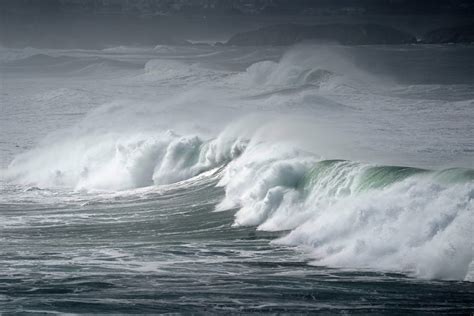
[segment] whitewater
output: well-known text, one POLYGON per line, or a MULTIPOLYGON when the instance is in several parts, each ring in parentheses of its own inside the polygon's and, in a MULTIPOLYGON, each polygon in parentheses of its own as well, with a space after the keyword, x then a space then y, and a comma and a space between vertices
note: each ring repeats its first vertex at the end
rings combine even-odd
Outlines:
POLYGON ((450 45, 349 46, 304 44, 291 47, 221 47, 212 45, 137 47, 117 47, 99 50, 0 49, 1 99, 0 168, 0 246, 0 311, 33 313, 90 312, 252 312, 298 313, 318 310, 324 312, 395 312, 465 314, 474 307, 474 232, 474 47, 450 45))

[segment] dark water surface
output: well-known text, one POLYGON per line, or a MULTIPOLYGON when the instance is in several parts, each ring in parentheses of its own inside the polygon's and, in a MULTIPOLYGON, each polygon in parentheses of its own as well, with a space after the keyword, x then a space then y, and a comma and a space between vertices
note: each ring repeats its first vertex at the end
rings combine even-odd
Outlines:
POLYGON ((213 212, 215 204, 224 196, 222 188, 215 187, 217 179, 210 177, 182 187, 176 186, 165 191, 146 191, 140 195, 116 196, 112 199, 91 199, 86 203, 66 202, 62 205, 30 203, 1 205, 1 213, 4 224, 1 232, 0 281, 0 311, 7 313, 171 313, 238 313, 261 312, 280 313, 365 314, 371 312, 387 314, 438 314, 468 315, 474 305, 474 285, 468 282, 428 281, 408 277, 400 274, 342 270, 311 266, 305 258, 293 249, 274 245, 269 242, 283 233, 255 232, 255 228, 233 228, 233 212, 213 212))

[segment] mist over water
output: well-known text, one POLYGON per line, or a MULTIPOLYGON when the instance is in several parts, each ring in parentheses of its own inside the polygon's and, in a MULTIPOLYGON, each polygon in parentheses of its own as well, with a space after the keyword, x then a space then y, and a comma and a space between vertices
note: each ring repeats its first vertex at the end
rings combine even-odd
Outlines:
POLYGON ((88 304, 97 304, 97 310, 133 312, 127 303, 134 304, 139 312, 191 312, 204 307, 219 312, 349 310, 394 312, 396 299, 390 287, 399 287, 405 298, 416 295, 421 305, 406 303, 408 311, 463 313, 472 308, 474 200, 474 85, 470 64, 474 51, 471 46, 401 45, 348 46, 303 44, 287 47, 156 46, 152 47, 123 46, 98 50, 20 49, 0 48, 2 82, 1 183, 2 258, 0 271, 4 276, 1 303, 8 312, 20 303, 26 311, 88 312, 88 304), (270 294, 280 287, 279 282, 285 282, 281 293, 294 293, 282 302, 270 294), (38 294, 29 301, 28 291, 38 294))

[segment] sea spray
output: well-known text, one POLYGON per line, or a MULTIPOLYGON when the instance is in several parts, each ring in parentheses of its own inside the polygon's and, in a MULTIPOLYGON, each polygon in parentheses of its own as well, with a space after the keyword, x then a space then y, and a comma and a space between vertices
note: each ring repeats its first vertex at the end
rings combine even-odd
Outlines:
MULTIPOLYGON (((111 195, 118 201, 126 196, 140 200, 144 191, 148 202, 169 188, 183 192, 193 184, 212 196, 209 209, 236 211, 234 221, 227 220, 225 234, 244 231, 246 226, 255 226, 258 231, 281 231, 284 236, 273 242, 300 248, 311 256, 314 264, 335 267, 402 272, 425 278, 472 280, 472 232, 473 188, 471 120, 472 112, 471 87, 447 85, 440 89, 436 87, 395 85, 356 66, 348 52, 364 53, 370 48, 298 46, 290 49, 279 58, 265 52, 250 51, 234 53, 232 49, 213 52, 206 62, 221 61, 213 68, 184 51, 181 60, 170 60, 181 49, 165 47, 150 49, 136 63, 107 61, 107 67, 94 71, 107 58, 127 49, 100 52, 101 59, 80 57, 77 52, 65 59, 56 54, 69 55, 66 51, 44 56, 32 51, 1 70, 13 71, 35 65, 42 77, 54 68, 76 78, 69 87, 53 77, 54 87, 48 91, 40 89, 22 103, 16 103, 27 127, 39 134, 49 129, 36 129, 42 120, 56 123, 68 116, 80 105, 94 109, 73 126, 51 134, 21 155, 13 144, 16 157, 1 177, 8 182, 7 189, 14 191, 26 202, 30 196, 49 196, 48 201, 53 201, 57 192, 72 199, 100 199, 111 195), (216 168, 220 170, 220 188, 202 188, 197 180, 216 168), (96 79, 102 76, 101 86, 84 82, 84 78, 96 79), (452 98, 466 98, 458 102, 446 102, 445 94, 452 98), (165 58, 149 55, 166 51, 165 58), (244 115, 257 118, 243 120, 244 115)), ((16 109, 5 107, 5 126, 15 117, 16 109)), ((205 219, 230 217, 234 214, 204 214, 205 219)), ((10 124, 13 131, 4 138, 8 141, 21 133, 10 124)), ((112 208, 104 210, 111 222, 117 222, 112 208)), ((183 194, 179 203, 195 204, 183 194)), ((156 239, 153 232, 144 230, 146 238, 156 239)), ((441 59, 445 56, 444 49, 433 56, 441 59)), ((430 54, 418 47, 424 59, 430 54)), ((32 222, 45 215, 40 210, 32 222)), ((79 221, 81 214, 74 213, 71 217, 79 221)), ((376 47, 374 55, 383 53, 376 47)), ((208 195, 197 199, 208 201, 208 195)), ((95 222, 87 218, 87 225, 95 222)))

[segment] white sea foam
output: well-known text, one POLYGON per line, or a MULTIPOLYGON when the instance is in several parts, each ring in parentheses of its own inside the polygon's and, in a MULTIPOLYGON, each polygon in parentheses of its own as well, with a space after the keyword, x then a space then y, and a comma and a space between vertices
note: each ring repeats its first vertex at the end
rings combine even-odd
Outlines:
MULTIPOLYGON (((198 63, 160 59, 147 60, 140 72, 113 79, 120 84, 114 100, 94 109, 72 127, 50 134, 34 148, 17 156, 2 175, 8 181, 27 188, 50 189, 59 188, 82 192, 100 190, 117 191, 176 183, 225 165, 219 184, 224 187, 225 196, 217 207, 218 211, 237 209, 234 225, 256 226, 260 230, 291 232, 274 243, 300 247, 314 256, 314 264, 353 268, 400 271, 426 278, 473 280, 472 232, 474 188, 472 170, 456 169, 439 172, 411 168, 399 169, 374 163, 393 159, 398 153, 409 166, 412 162, 455 161, 453 154, 469 150, 469 106, 473 101, 462 101, 451 104, 423 102, 433 108, 454 105, 456 109, 449 118, 443 111, 428 113, 411 99, 377 94, 386 91, 387 81, 359 69, 346 55, 345 48, 324 48, 300 46, 290 50, 277 62, 251 52, 242 58, 248 64, 245 71, 211 70, 198 63), (437 128, 441 117, 447 126, 437 128)), ((90 102, 95 96, 73 88, 58 88, 48 92, 37 92, 29 100, 58 110, 61 97, 90 102)), ((139 50, 121 47, 100 52, 114 54, 136 54, 139 50)), ((90 71, 97 63, 81 68, 87 76, 100 77, 100 71, 90 71)), ((151 51, 173 54, 177 48, 158 47, 151 51)), ((16 55, 27 58, 40 52, 16 55)), ((57 62, 56 57, 48 56, 47 60, 57 62)), ((84 64, 80 57, 73 60, 84 64)), ((9 61, 21 58, 5 57, 9 61)))
POLYGON ((384 82, 389 80, 376 77, 357 67, 352 61, 343 47, 338 47, 328 48, 316 46, 298 46, 284 54, 278 62, 268 60, 255 63, 248 67, 245 72, 241 75, 242 81, 246 81, 252 86, 256 85, 265 87, 283 87, 287 88, 308 85, 317 87, 323 90, 329 90, 334 89, 339 86, 348 86, 358 89, 365 89, 371 86, 381 88, 384 82))
POLYGON ((291 230, 290 234, 274 242, 287 245, 302 246, 315 258, 314 264, 350 268, 363 268, 405 272, 424 278, 453 279, 468 279, 472 272, 473 253, 472 249, 474 200, 474 184, 472 171, 458 171, 468 173, 466 178, 455 176, 460 182, 443 181, 439 173, 422 171, 401 177, 392 183, 386 178, 382 180, 366 176, 372 168, 385 168, 345 161, 337 162, 328 161, 319 163, 334 165, 310 174, 310 167, 318 163, 299 154, 290 154, 286 151, 274 155, 271 146, 263 150, 250 148, 239 158, 230 164, 221 183, 226 189, 226 197, 217 209, 238 208, 234 225, 254 225, 261 230, 291 230), (304 178, 308 176, 313 177, 309 182, 304 178))

